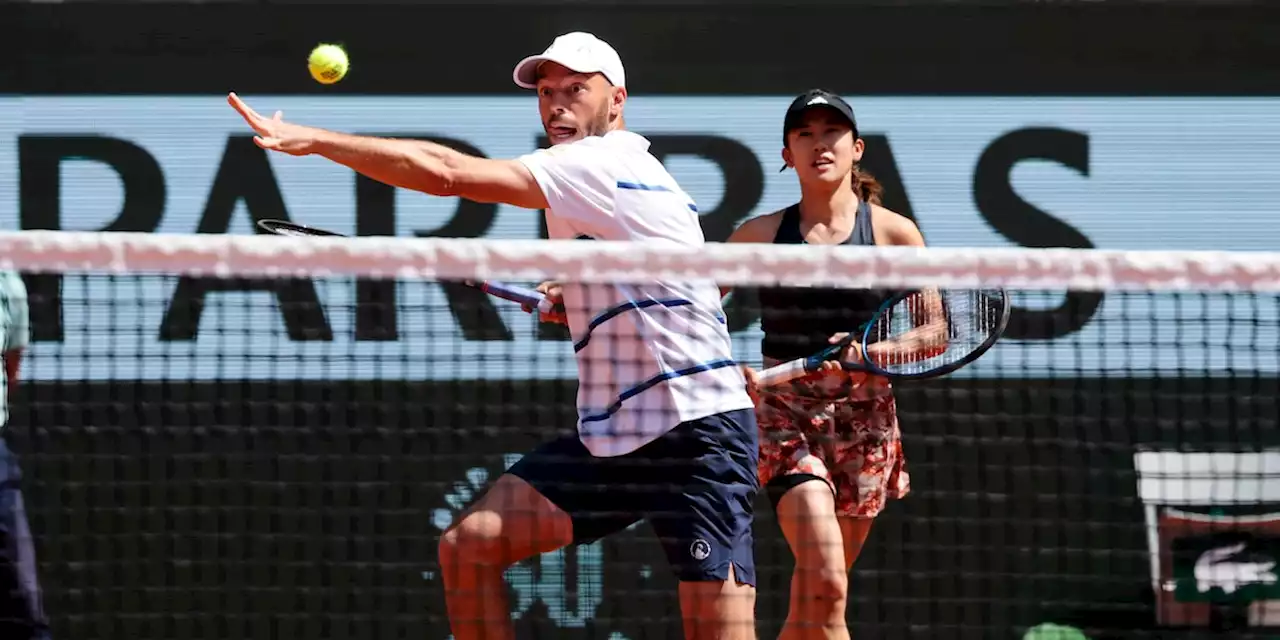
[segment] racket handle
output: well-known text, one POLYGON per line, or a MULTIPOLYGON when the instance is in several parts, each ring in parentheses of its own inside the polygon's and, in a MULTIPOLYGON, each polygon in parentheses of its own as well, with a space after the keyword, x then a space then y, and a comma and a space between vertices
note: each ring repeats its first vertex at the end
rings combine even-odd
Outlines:
MULTIPOLYGON (((856 333, 851 334, 814 355, 807 358, 797 359, 782 363, 766 369, 758 374, 757 383, 758 387, 767 387, 783 383, 819 370, 825 361, 838 357, 855 339, 856 333)), ((842 370, 858 370, 863 367, 841 362, 842 370)))
POLYGON ((554 305, 551 300, 537 290, 491 281, 467 282, 491 295, 525 305, 537 308, 540 313, 545 314, 552 312, 554 305))
POLYGON ((806 358, 789 361, 779 364, 759 372, 756 383, 760 387, 769 387, 784 383, 811 373, 820 364, 821 360, 814 363, 812 358, 806 358))

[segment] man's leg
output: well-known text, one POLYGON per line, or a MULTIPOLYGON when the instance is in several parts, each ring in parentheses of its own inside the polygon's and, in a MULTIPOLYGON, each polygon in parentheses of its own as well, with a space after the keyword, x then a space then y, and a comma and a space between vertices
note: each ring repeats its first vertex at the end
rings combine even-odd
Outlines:
POLYGON ((505 640, 515 637, 503 574, 509 566, 534 555, 554 551, 572 542, 572 524, 569 516, 518 476, 503 474, 494 484, 440 539, 438 556, 444 582, 448 617, 456 640, 487 639, 505 640))
POLYGON ((679 593, 686 640, 753 640, 755 636, 754 610, 756 581, 753 542, 753 509, 757 489, 758 434, 753 410, 743 410, 720 414, 681 425, 662 438, 641 450, 655 461, 653 472, 662 471, 661 481, 673 489, 657 497, 648 517, 680 582, 679 593))
POLYGON ((440 538, 439 560, 445 585, 448 614, 456 640, 510 640, 514 633, 503 574, 508 567, 534 555, 554 551, 575 542, 588 542, 638 521, 634 513, 619 512, 618 498, 600 490, 608 484, 608 460, 591 457, 576 435, 549 442, 523 458, 506 473, 440 538))
POLYGON ((728 577, 722 581, 680 581, 679 594, 683 619, 683 629, 687 640, 756 640, 754 613, 756 590, 754 584, 740 583, 733 565, 729 565, 728 577))
POLYGON ((35 552, 20 488, 21 475, 16 460, 0 440, 0 638, 19 640, 47 640, 50 636, 37 577, 35 552))

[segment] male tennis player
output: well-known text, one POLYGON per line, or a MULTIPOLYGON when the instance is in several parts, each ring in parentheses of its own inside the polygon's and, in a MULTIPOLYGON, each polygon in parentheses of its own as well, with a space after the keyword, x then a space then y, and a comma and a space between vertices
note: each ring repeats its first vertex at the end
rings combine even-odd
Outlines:
MULTIPOLYGON (((579 370, 578 435, 549 442, 526 456, 503 476, 442 536, 439 552, 451 625, 457 640, 511 638, 513 631, 502 575, 507 567, 530 556, 607 536, 645 518, 653 527, 678 578, 686 638, 752 638, 755 576, 752 530, 758 445, 754 414, 742 373, 734 361, 715 283, 646 282, 605 286, 564 285, 562 294, 579 370)), ((432 194, 546 210, 548 232, 553 239, 581 238, 701 246, 704 241, 694 203, 648 149, 648 140, 625 130, 623 114, 627 96, 623 66, 615 49, 589 33, 560 35, 542 54, 522 59, 513 72, 517 86, 536 90, 540 115, 553 147, 512 160, 478 159, 430 142, 350 136, 260 116, 232 94, 228 100, 257 133, 260 147, 296 155, 319 154, 384 183, 432 194)))
MULTIPOLYGON (((0 437, 0 638, 19 640, 44 640, 50 637, 37 577, 35 553, 20 487, 21 474, 17 459, 0 437)), ((3 362, 3 374, 0 378, 0 429, 6 424, 8 416, 8 399, 17 382, 21 358, 29 339, 29 314, 26 288, 19 275, 11 271, 0 271, 0 358, 3 362)))

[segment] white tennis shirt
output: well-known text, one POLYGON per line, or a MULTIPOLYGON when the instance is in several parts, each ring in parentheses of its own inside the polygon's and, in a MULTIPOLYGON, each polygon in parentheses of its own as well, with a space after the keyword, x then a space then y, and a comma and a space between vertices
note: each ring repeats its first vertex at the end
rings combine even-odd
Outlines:
MULTIPOLYGON (((13 271, 0 271, 0 354, 26 348, 30 339, 28 295, 25 285, 19 274, 13 271)), ((8 417, 8 396, 10 392, 5 367, 0 365, 0 428, 6 424, 8 417)))
MULTIPOLYGON (((733 354, 716 282, 650 282, 605 285, 565 285, 564 302, 578 367, 578 431, 585 446, 595 456, 614 456, 632 452, 683 422, 733 410, 753 408, 733 354)), ((705 243, 695 204, 649 150, 649 140, 631 132, 615 131, 542 150, 519 158, 537 180, 548 202, 547 225, 551 239, 587 239, 701 246, 705 243)))

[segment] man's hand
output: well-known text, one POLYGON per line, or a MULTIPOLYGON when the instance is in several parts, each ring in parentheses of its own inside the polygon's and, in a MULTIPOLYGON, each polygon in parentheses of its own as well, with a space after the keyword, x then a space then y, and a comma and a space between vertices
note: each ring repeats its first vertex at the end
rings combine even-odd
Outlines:
POLYGON ((756 401, 759 393, 759 375, 754 369, 746 365, 742 365, 741 370, 746 381, 746 390, 753 401, 756 401))
POLYGON ((322 130, 316 128, 288 123, 282 120, 282 112, 277 111, 273 117, 268 119, 259 114, 242 101, 234 92, 228 95, 228 102, 245 120, 257 135, 253 140, 261 148, 285 153, 297 156, 307 155, 314 152, 314 143, 322 130))
POLYGON ((280 111, 268 120, 247 105, 235 94, 230 93, 227 101, 245 120, 256 133, 255 142, 261 148, 298 156, 315 154, 345 166, 365 176, 388 185, 438 196, 455 196, 483 203, 504 203, 532 210, 541 210, 549 207, 546 196, 528 168, 520 160, 500 160, 470 156, 440 144, 422 140, 388 138, 354 135, 284 122, 280 111))
MULTIPOLYGON (((563 300, 562 286, 558 283, 549 280, 538 285, 535 289, 545 295, 553 304, 552 312, 538 314, 540 321, 568 325, 563 300)), ((522 305, 523 310, 530 313, 535 311, 534 307, 522 305)))

